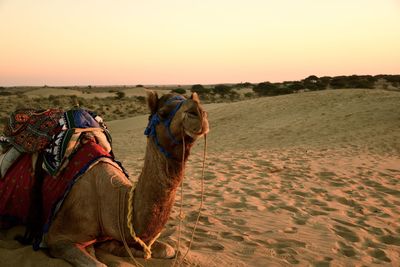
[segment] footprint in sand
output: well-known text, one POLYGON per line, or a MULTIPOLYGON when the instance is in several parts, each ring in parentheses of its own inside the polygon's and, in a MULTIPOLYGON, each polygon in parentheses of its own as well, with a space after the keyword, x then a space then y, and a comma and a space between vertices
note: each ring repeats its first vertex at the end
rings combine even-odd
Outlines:
POLYGON ((330 267, 331 265, 331 263, 330 263, 333 259, 329 257, 325 257, 323 260, 315 262, 312 266, 315 267, 330 267))
POLYGON ((298 232, 298 228, 296 227, 288 227, 283 230, 284 233, 293 234, 298 232))
POLYGON ((356 233, 348 228, 340 225, 334 225, 334 232, 338 235, 350 242, 359 242, 360 240, 360 239, 356 233))
POLYGON ((229 239, 235 241, 240 241, 238 242, 244 241, 244 238, 242 236, 238 235, 234 235, 233 233, 229 232, 221 232, 220 235, 222 238, 229 239))
POLYGON ((356 256, 356 252, 354 248, 351 246, 344 243, 340 241, 336 243, 336 246, 335 251, 347 257, 352 257, 356 256))
MULTIPOLYGON (((213 224, 209 216, 207 216, 204 214, 202 214, 199 219, 199 223, 200 222, 204 225, 208 226, 213 225, 213 224)), ((198 215, 198 211, 192 211, 188 213, 187 217, 187 221, 190 222, 195 222, 197 219, 198 215)))
POLYGON ((398 228, 397 235, 398 236, 388 235, 381 236, 377 239, 382 242, 388 245, 392 245, 399 246, 400 248, 400 235, 399 230, 398 228))
POLYGON ((387 262, 391 262, 391 260, 387 257, 386 253, 382 250, 377 248, 373 249, 371 249, 366 252, 369 254, 369 255, 377 260, 387 262))
POLYGON ((309 215, 303 214, 294 214, 292 217, 293 222, 297 225, 305 225, 310 217, 309 215))
POLYGON ((266 244, 267 248, 272 249, 276 254, 276 256, 285 260, 292 264, 297 264, 300 262, 295 257, 299 254, 298 253, 295 248, 304 248, 306 247, 306 243, 297 240, 291 239, 275 239, 273 240, 268 240, 268 243, 266 244))

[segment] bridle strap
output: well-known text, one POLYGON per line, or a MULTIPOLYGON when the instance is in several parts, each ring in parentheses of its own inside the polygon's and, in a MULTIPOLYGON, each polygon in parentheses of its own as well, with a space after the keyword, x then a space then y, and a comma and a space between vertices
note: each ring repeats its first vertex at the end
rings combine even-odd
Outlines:
POLYGON ((162 120, 158 114, 156 113, 158 112, 153 113, 150 117, 148 125, 145 130, 144 134, 149 137, 154 137, 154 139, 155 143, 159 150, 161 152, 168 158, 172 158, 172 154, 162 147, 158 139, 156 131, 156 127, 161 121, 166 128, 170 139, 171 139, 172 143, 176 145, 182 143, 182 141, 177 140, 172 133, 170 127, 172 121, 177 112, 180 108, 182 105, 187 99, 182 96, 178 95, 168 99, 165 104, 167 105, 173 102, 174 101, 180 101, 175 107, 173 111, 171 112, 166 120, 162 120))

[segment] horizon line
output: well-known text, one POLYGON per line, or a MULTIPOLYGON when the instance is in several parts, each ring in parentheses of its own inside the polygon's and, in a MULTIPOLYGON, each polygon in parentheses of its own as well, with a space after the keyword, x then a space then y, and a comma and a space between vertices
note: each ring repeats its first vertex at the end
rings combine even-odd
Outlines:
POLYGON ((258 84, 263 82, 280 83, 294 81, 300 81, 305 79, 311 76, 315 76, 319 78, 326 77, 338 77, 343 76, 347 77, 352 76, 375 76, 384 75, 393 76, 400 75, 400 73, 396 74, 388 74, 381 73, 377 74, 356 74, 346 75, 342 74, 333 76, 327 75, 320 76, 312 74, 298 80, 291 80, 271 81, 265 80, 258 82, 243 81, 239 82, 227 82, 205 83, 198 83, 200 82, 192 83, 175 83, 177 84, 171 83, 172 84, 167 83, 163 84, 161 83, 147 84, 143 83, 127 84, 81 84, 67 85, 69 84, 57 85, 46 84, 40 85, 28 85, 24 84, 14 85, 0 85, 0 88, 9 88, 16 87, 14 88, 29 87, 35 88, 37 87, 41 88, 46 87, 58 88, 59 87, 90 87, 88 86, 95 87, 136 87, 140 85, 144 87, 154 87, 159 86, 163 87, 182 86, 188 86, 197 84, 206 85, 233 84, 249 83, 254 84, 258 84))

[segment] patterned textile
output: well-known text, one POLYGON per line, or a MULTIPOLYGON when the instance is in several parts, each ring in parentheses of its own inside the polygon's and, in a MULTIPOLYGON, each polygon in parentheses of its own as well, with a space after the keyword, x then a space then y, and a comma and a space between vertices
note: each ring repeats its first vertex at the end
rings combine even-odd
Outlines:
MULTIPOLYGON (((44 164, 46 170, 52 175, 57 175, 69 160, 69 156, 75 151, 79 143, 81 136, 81 132, 76 129, 93 129, 93 131, 102 129, 102 134, 104 134, 108 144, 103 146, 104 147, 108 146, 111 148, 111 137, 106 129, 95 120, 96 114, 92 112, 80 108, 76 108, 65 112, 59 122, 59 125, 62 127, 60 132, 54 136, 52 144, 46 149, 44 164)), ((107 149, 108 153, 112 149, 107 149)))
POLYGON ((44 150, 51 142, 53 136, 61 131, 59 123, 60 118, 62 117, 64 112, 62 110, 54 109, 43 110, 41 111, 30 109, 20 109, 12 113, 4 129, 4 133, 10 143, 21 152, 31 153, 44 150))
POLYGON ((53 176, 57 175, 68 163, 70 155, 77 149, 81 136, 81 132, 77 133, 77 129, 92 129, 97 132, 96 137, 104 148, 106 148, 107 152, 111 152, 111 138, 101 118, 97 116, 94 112, 79 108, 75 108, 65 112, 57 109, 50 109, 41 111, 30 109, 21 109, 12 113, 4 130, 5 140, 12 145, 19 151, 23 153, 27 153, 44 152, 44 167, 53 176))
MULTIPOLYGON (((55 177, 48 175, 45 178, 43 185, 43 220, 45 223, 43 227, 43 233, 47 232, 55 215, 75 183, 88 169, 97 163, 102 160, 108 160, 114 165, 120 166, 103 148, 91 140, 82 146, 73 156, 70 163, 59 176, 55 177)), ((29 206, 30 193, 33 185, 33 179, 31 178, 32 166, 32 154, 24 154, 9 170, 4 178, 0 182, 0 227, 3 228, 25 223, 27 218, 29 206)), ((38 248, 39 244, 34 244, 34 248, 38 248)), ((120 170, 124 171, 121 165, 120 170)))

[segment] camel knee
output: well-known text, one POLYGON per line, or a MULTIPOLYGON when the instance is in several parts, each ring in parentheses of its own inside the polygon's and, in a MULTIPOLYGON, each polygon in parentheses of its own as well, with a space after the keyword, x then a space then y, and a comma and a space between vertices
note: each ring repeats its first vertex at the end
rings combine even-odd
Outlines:
POLYGON ((77 244, 70 241, 58 241, 54 243, 48 243, 49 252, 52 257, 64 259, 66 261, 70 263, 74 266, 81 267, 105 267, 107 266, 100 262, 94 257, 83 247, 77 244))
POLYGON ((170 259, 175 257, 176 253, 174 248, 168 244, 160 241, 156 241, 152 246, 152 256, 153 258, 164 259, 170 259))
MULTIPOLYGON (((130 257, 129 253, 123 244, 124 243, 114 240, 112 241, 108 241, 100 244, 96 246, 96 247, 108 252, 109 253, 116 256, 121 257, 130 257)), ((143 258, 145 253, 141 250, 137 249, 133 247, 129 247, 130 253, 131 251, 132 256, 137 257, 143 258)))

